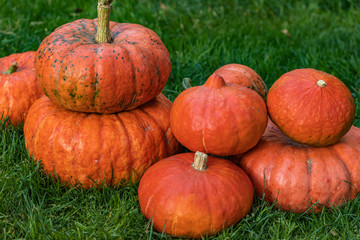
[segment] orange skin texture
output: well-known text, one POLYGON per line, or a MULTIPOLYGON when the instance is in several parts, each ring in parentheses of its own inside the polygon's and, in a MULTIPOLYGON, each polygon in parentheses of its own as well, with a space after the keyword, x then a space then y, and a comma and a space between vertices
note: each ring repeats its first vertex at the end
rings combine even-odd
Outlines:
POLYGON ((23 122, 27 115, 29 109, 34 102, 44 94, 38 84, 34 68, 35 56, 35 51, 28 51, 28 52, 12 54, 6 57, 0 58, 0 116, 4 118, 8 117, 11 124, 16 126, 23 122), (12 63, 18 62, 19 67, 14 73, 8 74, 4 74, 9 68, 12 63))
POLYGON ((172 235, 199 238, 202 236, 214 234, 230 226, 235 224, 248 213, 251 207, 253 199, 254 191, 252 184, 248 176, 240 168, 230 161, 209 156, 207 162, 208 168, 203 172, 196 170, 191 166, 194 160, 194 153, 181 153, 162 160, 150 167, 145 173, 140 182, 138 193, 141 210, 145 217, 153 222, 153 226, 158 232, 162 232, 165 226, 164 232, 172 235))
POLYGON ((257 146, 245 154, 240 161, 240 166, 249 176, 254 185, 256 194, 260 197, 265 193, 265 200, 271 203, 277 201, 277 207, 287 211, 300 212, 304 212, 311 208, 310 211, 319 212, 324 207, 330 208, 341 204, 356 197, 358 193, 356 189, 360 189, 360 129, 354 126, 351 129, 346 135, 333 145, 325 147, 314 147, 296 143, 291 140, 286 136, 270 121, 264 135, 257 146), (314 206, 311 204, 318 203, 314 206))
POLYGON ((125 111, 115 114, 101 114, 73 112, 55 104, 45 96, 34 103, 30 110, 24 126, 25 143, 30 156, 36 160, 40 160, 45 172, 49 174, 56 173, 62 181, 68 185, 89 188, 94 186, 96 182, 99 186, 103 181, 106 186, 116 185, 122 181, 133 182, 139 179, 147 168, 156 161, 176 153, 179 149, 180 144, 175 139, 169 127, 169 114, 171 103, 164 95, 161 94, 153 100, 131 111, 125 111))
POLYGON ((133 109, 140 105, 149 101, 162 92, 170 73, 171 69, 169 53, 159 37, 151 30, 136 24, 110 22, 112 42, 100 44, 95 42, 97 20, 81 19, 61 26, 43 40, 38 50, 35 65, 38 79, 45 94, 54 102, 71 110, 85 112, 112 113, 133 109))
POLYGON ((331 75, 324 72, 313 69, 296 69, 281 76, 273 85, 270 89, 267 98, 267 105, 269 114, 273 122, 289 137, 294 141, 313 146, 327 146, 335 143, 348 132, 352 125, 355 115, 355 107, 354 100, 350 92, 343 82, 331 75), (317 80, 322 80, 326 82, 327 86, 321 87, 317 85, 317 80))
POLYGON ((268 118, 265 103, 259 94, 243 86, 236 84, 225 84, 224 80, 216 74, 212 74, 204 85, 190 88, 182 92, 175 100, 171 109, 170 118, 170 124, 175 136, 180 143, 192 151, 200 151, 205 153, 209 153, 221 156, 233 155, 245 152, 257 144, 265 130, 268 118))
POLYGON ((223 80, 227 83, 236 83, 249 88, 257 92, 266 100, 267 88, 265 83, 262 79, 254 70, 249 67, 248 66, 234 63, 230 64, 228 64, 221 67, 214 72, 225 79, 223 80))

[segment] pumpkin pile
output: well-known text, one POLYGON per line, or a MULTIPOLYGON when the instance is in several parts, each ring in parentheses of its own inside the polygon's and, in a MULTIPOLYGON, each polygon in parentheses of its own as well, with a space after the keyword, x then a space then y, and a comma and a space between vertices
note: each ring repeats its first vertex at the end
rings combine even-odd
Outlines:
POLYGON ((256 72, 247 66, 236 64, 228 64, 216 70, 203 85, 188 88, 178 95, 173 104, 161 93, 170 74, 171 68, 169 52, 154 31, 137 24, 109 22, 112 0, 98 0, 98 19, 80 19, 61 26, 43 40, 36 53, 15 54, 0 60, 0 93, 1 97, 0 108, 14 126, 26 117, 24 127, 25 143, 30 156, 41 163, 46 174, 54 174, 67 185, 88 188, 102 186, 116 186, 123 182, 134 182, 140 180, 138 192, 140 208, 145 217, 150 220, 157 231, 177 236, 196 238, 217 233, 225 228, 235 224, 250 211, 254 193, 284 210, 296 212, 321 211, 322 207, 334 207, 356 197, 360 188, 360 129, 352 126, 355 116, 354 99, 344 83, 332 75, 313 69, 296 69, 281 76, 268 91, 264 82, 256 72), (192 152, 177 154, 182 144, 192 152), (21 99, 20 104, 13 108, 14 99, 21 99), (9 80, 23 78, 26 84, 9 80), (229 155, 231 160, 223 159, 229 155))
POLYGON ((138 191, 140 207, 144 216, 150 220, 157 231, 177 236, 183 236, 195 238, 213 234, 235 224, 249 212, 253 201, 254 188, 247 174, 233 162, 222 158, 206 155, 211 154, 219 156, 225 156, 244 153, 256 145, 265 131, 268 119, 267 111, 263 96, 251 89, 255 89, 262 93, 267 91, 265 84, 257 74, 248 67, 238 64, 231 64, 228 70, 224 70, 226 66, 211 75, 204 85, 189 88, 184 91, 175 99, 170 112, 170 125, 176 139, 183 145, 195 153, 186 153, 178 154, 162 160, 150 167, 141 179, 138 191), (253 74, 248 74, 242 69, 251 70, 253 74))
POLYGON ((277 202, 277 207, 287 211, 300 212, 310 211, 319 212, 324 207, 334 207, 356 197, 360 186, 360 129, 352 125, 355 114, 355 107, 353 97, 345 84, 335 77, 324 72, 313 69, 296 69, 281 76, 271 87, 267 96, 267 106, 270 118, 266 131, 257 146, 242 156, 238 156, 234 158, 248 174, 254 185, 256 194, 265 198, 270 203, 277 202))
POLYGON ((178 236, 199 237, 212 234, 238 222, 250 209, 252 202, 253 187, 256 194, 271 203, 277 202, 276 206, 286 211, 301 212, 311 211, 318 212, 324 207, 334 207, 356 197, 360 188, 360 129, 352 126, 355 114, 354 101, 349 90, 340 80, 329 74, 313 69, 298 69, 285 74, 273 84, 268 93, 266 87, 261 78, 248 67, 238 64, 230 64, 222 67, 209 77, 204 85, 185 89, 175 100, 170 111, 170 125, 177 140, 194 153, 183 153, 166 158, 150 167, 141 179, 138 192, 140 206, 144 216, 151 220, 156 230, 178 236), (232 161, 206 155, 229 156, 232 161), (238 168, 234 163, 238 164, 242 169, 238 168))
POLYGON ((159 37, 151 30, 137 24, 109 22, 111 0, 98 0, 98 19, 81 19, 61 26, 43 40, 36 54, 35 69, 41 88, 46 95, 33 104, 24 125, 25 143, 30 156, 41 162, 46 173, 57 175, 60 180, 68 185, 88 188, 101 185, 110 186, 117 185, 123 181, 133 182, 139 179, 147 168, 153 163, 177 152, 180 146, 174 137, 169 127, 169 116, 171 103, 161 92, 169 76, 171 69, 169 53, 159 37))

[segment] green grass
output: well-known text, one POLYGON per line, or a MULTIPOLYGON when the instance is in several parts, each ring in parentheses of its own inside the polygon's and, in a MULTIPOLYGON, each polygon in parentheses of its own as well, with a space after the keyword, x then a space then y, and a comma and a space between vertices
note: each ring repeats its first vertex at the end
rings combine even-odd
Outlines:
MULTIPOLYGON (((115 0, 111 17, 113 21, 138 23, 154 30, 162 39, 170 53, 172 64, 172 72, 163 93, 172 100, 181 92, 181 80, 185 77, 191 77, 193 85, 202 84, 212 72, 222 65, 234 62, 244 64, 254 69, 265 81, 268 87, 285 72, 298 68, 314 68, 333 74, 344 82, 351 91, 355 99, 357 111, 354 125, 360 127, 360 24, 360 2, 349 0, 332 1, 328 0, 299 1, 255 0, 232 1, 228 0, 211 1, 207 0, 177 1, 166 0, 160 1, 138 0, 121 1, 115 0), (289 34, 284 34, 285 28, 289 34)), ((1 139, 0 148, 0 236, 4 239, 115 239, 159 239, 168 237, 154 231, 149 223, 141 214, 137 200, 137 185, 125 185, 116 189, 86 190, 68 188, 43 174, 39 165, 33 162, 26 152, 22 128, 5 128, 3 124, 0 128, 1 139)), ((360 196, 339 209, 325 210, 319 214, 299 214, 282 212, 257 197, 248 216, 232 227, 208 239, 271 238, 298 239, 302 238, 319 239, 360 239, 360 196)), ((37 49, 42 39, 62 24, 81 18, 96 18, 96 0, 65 1, 61 0, 8 1, 2 0, 0 11, 0 56, 37 49)))

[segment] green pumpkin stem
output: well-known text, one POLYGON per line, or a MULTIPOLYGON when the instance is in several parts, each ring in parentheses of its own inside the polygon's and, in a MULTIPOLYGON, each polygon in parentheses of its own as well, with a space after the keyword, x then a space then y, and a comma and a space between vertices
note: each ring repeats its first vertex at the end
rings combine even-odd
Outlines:
POLYGON ((97 9, 98 15, 98 24, 96 36, 96 42, 101 44, 102 43, 107 43, 111 42, 111 34, 109 25, 111 8, 111 4, 112 0, 98 0, 98 5, 97 9))
POLYGON ((197 151, 195 154, 194 161, 192 165, 193 168, 198 171, 202 171, 202 172, 206 170, 207 168, 207 163, 208 155, 204 153, 197 151))
POLYGON ((10 74, 16 72, 19 67, 18 63, 16 62, 17 61, 13 62, 10 66, 7 71, 3 72, 3 74, 10 74))
POLYGON ((184 78, 182 82, 182 84, 183 90, 184 90, 188 89, 192 87, 191 83, 191 79, 189 78, 184 78))

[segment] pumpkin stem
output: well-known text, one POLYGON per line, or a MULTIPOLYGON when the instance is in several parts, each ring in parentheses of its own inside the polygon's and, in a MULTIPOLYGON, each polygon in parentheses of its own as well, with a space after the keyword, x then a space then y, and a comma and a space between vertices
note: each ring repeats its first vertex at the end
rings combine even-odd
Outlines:
POLYGON ((208 155, 204 153, 197 151, 195 154, 194 161, 192 165, 193 168, 198 171, 202 171, 202 172, 206 170, 207 169, 207 165, 206 165, 208 157, 208 155))
POLYGON ((10 66, 7 71, 3 72, 3 74, 10 74, 16 72, 19 67, 18 63, 16 62, 17 61, 13 62, 10 66))
POLYGON ((326 82, 323 80, 319 80, 318 79, 317 84, 319 87, 323 87, 327 86, 326 82))
POLYGON ((102 43, 107 43, 111 42, 111 34, 109 24, 111 5, 112 0, 98 0, 98 5, 97 9, 98 15, 98 23, 96 37, 96 42, 101 44, 102 43))
POLYGON ((188 89, 192 87, 191 83, 191 79, 189 78, 184 78, 182 82, 182 86, 184 90, 188 89))
POLYGON ((207 80, 204 86, 206 86, 210 88, 217 89, 226 86, 226 83, 223 78, 219 75, 215 73, 213 73, 207 80))

